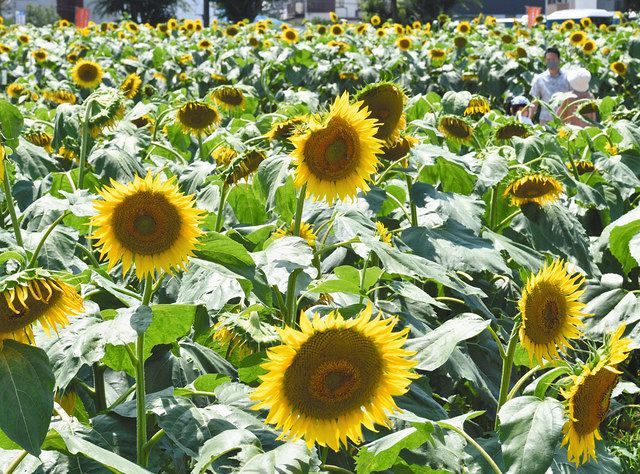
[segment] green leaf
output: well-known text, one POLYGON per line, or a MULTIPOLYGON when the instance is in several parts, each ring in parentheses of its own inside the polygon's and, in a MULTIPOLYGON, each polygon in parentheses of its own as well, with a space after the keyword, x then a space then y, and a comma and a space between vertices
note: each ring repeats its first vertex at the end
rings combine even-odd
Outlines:
POLYGON ((480 315, 469 313, 463 313, 445 322, 431 332, 423 336, 409 340, 407 344, 407 349, 418 353, 413 357, 419 362, 416 368, 421 370, 432 371, 443 365, 449 358, 458 343, 476 336, 484 330, 491 322, 483 319, 480 315))
POLYGON ((252 185, 241 183, 234 186, 229 193, 227 198, 227 202, 233 210, 236 217, 240 223, 248 225, 259 225, 268 222, 268 215, 265 209, 265 203, 256 194, 252 185))
POLYGON ((19 145, 15 148, 11 157, 22 174, 32 180, 43 178, 49 173, 53 171, 57 171, 57 164, 44 149, 33 144, 20 137, 19 140, 19 145))
POLYGON ((206 441, 199 451, 198 461, 191 472, 201 474, 207 471, 210 464, 220 457, 231 452, 238 450, 241 452, 236 455, 241 458, 253 457, 261 452, 259 439, 250 431, 241 429, 235 430, 228 430, 206 441))
POLYGON ((144 176, 145 172, 143 166, 138 158, 119 146, 112 143, 108 143, 104 146, 94 148, 88 157, 88 161, 92 166, 96 174, 102 179, 107 181, 111 178, 119 182, 125 183, 133 180, 135 176, 144 176))
POLYGON ((207 261, 219 264, 232 271, 242 275, 250 268, 256 267, 251 256, 244 246, 224 235, 216 232, 210 232, 205 237, 200 240, 200 244, 195 253, 197 257, 207 261))
POLYGON ((469 195, 473 191, 477 178, 466 170, 463 166, 440 157, 435 159, 435 165, 424 167, 419 177, 420 180, 437 186, 445 192, 452 192, 464 195, 469 195))
POLYGON ((10 439, 18 444, 29 453, 35 456, 39 455, 50 424, 53 405, 54 376, 46 353, 41 349, 33 346, 21 344, 12 340, 5 340, 0 351, 0 396, 0 428, 10 439))
MULTIPOLYGON (((260 472, 273 473, 283 473, 300 474, 311 471, 310 467, 312 462, 311 452, 302 440, 295 442, 288 442, 280 445, 268 452, 257 454, 246 462, 238 472, 242 474, 252 474, 260 472)), ((313 472, 317 472, 314 468, 313 472)))
POLYGON ((263 194, 266 198, 267 210, 273 209, 276 205, 278 190, 287 183, 288 178, 290 175, 289 168, 291 160, 290 156, 286 155, 280 155, 265 159, 260 165, 257 172, 257 176, 260 187, 263 194))
POLYGON ((551 465, 557 448, 562 438, 562 428, 564 424, 564 412, 561 402, 551 398, 541 399, 531 396, 517 397, 509 401, 502 407, 499 413, 500 425, 499 433, 503 448, 504 461, 510 473, 544 474, 551 465))
POLYGON ((258 380, 258 377, 267 373, 267 371, 260 366, 265 361, 266 357, 265 352, 261 351, 262 352, 255 353, 242 360, 238 366, 238 376, 241 381, 248 384, 258 380))
POLYGON ((0 100, 0 131, 6 140, 17 139, 20 135, 24 122, 23 117, 19 109, 7 101, 5 100, 0 100))
POLYGON ((618 260, 622 265, 625 272, 628 273, 634 268, 640 265, 640 219, 612 229, 609 237, 610 251, 618 260))

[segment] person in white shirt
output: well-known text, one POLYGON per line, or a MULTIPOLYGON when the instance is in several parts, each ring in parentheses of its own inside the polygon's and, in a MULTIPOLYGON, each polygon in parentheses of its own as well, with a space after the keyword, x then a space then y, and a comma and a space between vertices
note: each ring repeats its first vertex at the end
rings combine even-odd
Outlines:
POLYGON ((590 126, 590 122, 586 121, 585 118, 591 121, 596 121, 597 117, 595 110, 590 110, 594 108, 588 101, 593 100, 594 96, 589 91, 589 87, 591 76, 590 72, 584 68, 580 67, 573 67, 566 71, 567 78, 572 90, 572 97, 565 99, 563 103, 558 110, 558 115, 563 119, 564 123, 580 127, 590 126), (580 112, 577 111, 580 107, 580 112))
MULTIPOLYGON (((548 47, 545 52, 545 62, 548 69, 544 72, 535 76, 533 80, 530 95, 547 103, 549 103, 553 94, 560 92, 570 92, 571 88, 564 71, 560 69, 560 53, 558 49, 554 47, 548 47)), ((552 120, 552 115, 546 107, 541 107, 539 121, 543 125, 552 120)), ((534 103, 532 107, 532 112, 531 117, 534 117, 539 105, 534 103)))
POLYGON ((526 97, 521 95, 513 98, 511 102, 511 115, 515 115, 518 121, 521 123, 533 126, 533 123, 530 117, 531 108, 529 108, 530 102, 526 97))

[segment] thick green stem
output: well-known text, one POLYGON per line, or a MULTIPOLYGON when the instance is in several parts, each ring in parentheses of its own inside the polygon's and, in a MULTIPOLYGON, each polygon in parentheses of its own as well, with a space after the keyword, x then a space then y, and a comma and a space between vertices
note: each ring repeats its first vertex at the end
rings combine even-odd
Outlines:
POLYGON ((531 369, 526 373, 516 382, 511 390, 508 394, 507 401, 512 399, 516 395, 518 391, 530 377, 540 370, 549 367, 550 364, 545 364, 543 365, 537 365, 531 369))
POLYGON ((56 219, 48 228, 39 242, 30 260, 28 267, 30 268, 34 268, 36 264, 38 256, 44 244, 49 236, 55 228, 66 216, 67 212, 66 211, 56 219))
POLYGON ((490 204, 489 211, 489 220, 488 225, 489 229, 494 230, 495 228, 496 210, 498 197, 498 193, 495 186, 491 190, 490 204))
MULTIPOLYGON (((145 452, 144 447, 146 443, 147 429, 145 399, 145 381, 144 364, 145 360, 144 353, 144 333, 139 333, 137 338, 136 351, 136 389, 137 429, 137 461, 140 466, 146 467, 145 452)), ((142 305, 147 306, 151 300, 153 283, 151 274, 147 274, 145 280, 142 305)))
POLYGON ((144 453, 144 460, 145 466, 148 464, 149 456, 152 448, 158 441, 164 437, 165 433, 164 429, 161 429, 155 433, 149 440, 145 445, 143 449, 144 453))
MULTIPOLYGON (((301 269, 295 269, 290 275, 288 280, 286 297, 287 317, 284 324, 294 327, 297 323, 297 304, 295 296, 296 282, 298 274, 301 272, 301 269)), ((297 201, 296 212, 294 217, 293 236, 300 236, 300 230, 304 205, 304 201, 306 197, 306 183, 300 189, 297 201)))
POLYGON ((8 168, 9 167, 5 166, 4 173, 4 179, 2 179, 3 191, 5 195, 5 198, 10 215, 13 228, 17 244, 22 247, 23 245, 23 241, 19 223, 16 212, 12 194, 9 179, 8 168))
POLYGON ((93 363, 93 373, 94 379, 96 411, 100 412, 106 409, 106 398, 105 385, 104 374, 107 367, 98 363, 93 363))
POLYGON ((321 464, 320 469, 324 471, 337 473, 344 474, 353 474, 353 472, 347 469, 342 468, 338 466, 325 464, 321 464))
POLYGON ((222 186, 220 192, 220 199, 217 213, 216 217, 215 230, 216 232, 220 232, 222 228, 222 225, 224 221, 223 217, 224 211, 224 207, 227 195, 227 190, 228 186, 226 182, 222 186))
POLYGON ((21 454, 9 465, 7 469, 6 474, 12 474, 16 470, 27 455, 27 451, 23 450, 21 454))
POLYGON ((300 230, 302 218, 302 213, 304 205, 304 201, 306 197, 306 183, 301 188, 298 197, 295 216, 293 234, 295 236, 300 236, 300 230))
POLYGON ((492 469, 496 474, 502 474, 501 470, 489 455, 474 439, 461 429, 454 425, 449 424, 444 422, 436 422, 439 426, 445 429, 448 429, 455 432, 461 436, 477 450, 487 462, 492 469))
POLYGON ((369 256, 366 257, 364 261, 363 267, 360 273, 360 292, 359 303, 362 304, 363 300, 363 295, 365 294, 365 290, 364 285, 365 287, 366 272, 369 261, 369 256))
POLYGON ((87 157, 88 153, 89 131, 89 119, 90 107, 91 101, 90 100, 85 103, 85 112, 83 122, 81 128, 81 144, 79 162, 78 178, 78 182, 77 189, 83 189, 84 180, 87 157))
POLYGON ((515 352, 518 340, 518 331, 520 324, 516 322, 512 331, 507 348, 505 357, 503 361, 500 390, 498 404, 496 412, 495 427, 497 428, 499 423, 498 414, 501 408, 507 400, 509 390, 509 386, 515 352))
POLYGON ((412 192, 413 182, 411 177, 408 173, 405 176, 408 192, 408 196, 411 208, 411 227, 418 227, 417 209, 414 201, 411 196, 412 192))

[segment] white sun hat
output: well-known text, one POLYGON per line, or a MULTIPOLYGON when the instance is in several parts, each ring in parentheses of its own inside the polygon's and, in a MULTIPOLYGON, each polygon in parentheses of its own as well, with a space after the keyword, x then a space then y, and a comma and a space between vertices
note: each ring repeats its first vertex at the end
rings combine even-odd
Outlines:
POLYGON ((579 92, 584 92, 588 91, 590 82, 591 76, 590 72, 584 68, 579 67, 569 69, 566 73, 568 81, 573 90, 579 92))

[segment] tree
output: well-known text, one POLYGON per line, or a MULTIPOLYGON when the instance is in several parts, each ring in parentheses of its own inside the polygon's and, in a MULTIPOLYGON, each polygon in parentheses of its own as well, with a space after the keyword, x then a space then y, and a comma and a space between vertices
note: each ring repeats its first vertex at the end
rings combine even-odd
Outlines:
POLYGON ((161 22, 165 22, 169 19, 175 16, 177 7, 180 0, 96 0, 96 8, 98 13, 106 15, 123 13, 128 15, 134 21, 142 23, 149 23, 154 25, 161 22))
POLYGON ((59 18, 55 8, 51 7, 46 7, 38 5, 30 4, 26 4, 26 22, 35 26, 42 26, 46 25, 51 24, 58 20, 59 18))
POLYGON ((246 18, 252 20, 262 11, 262 0, 217 0, 217 2, 224 11, 229 22, 236 22, 246 18))

